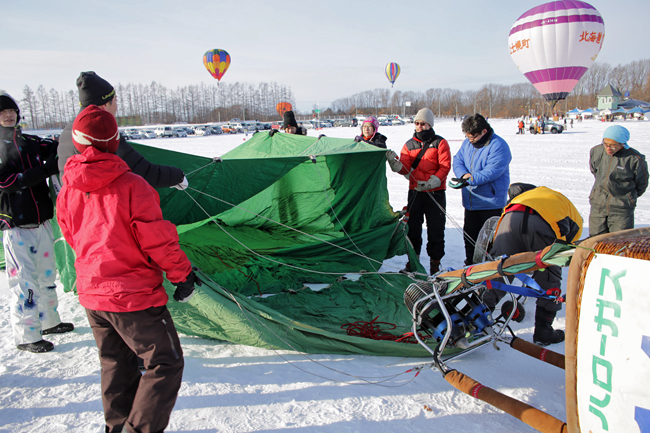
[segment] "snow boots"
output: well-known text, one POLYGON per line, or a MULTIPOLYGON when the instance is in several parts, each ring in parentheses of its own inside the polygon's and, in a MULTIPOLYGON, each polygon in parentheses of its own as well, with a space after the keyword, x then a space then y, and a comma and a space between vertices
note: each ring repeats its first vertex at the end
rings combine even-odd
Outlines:
POLYGON ((440 271, 440 260, 431 259, 430 262, 430 275, 433 275, 440 271))
MULTIPOLYGON (((403 269, 398 272, 403 273, 410 273, 414 271, 415 269, 415 267, 412 269, 410 260, 409 259, 403 269)), ((419 261, 419 256, 417 256, 417 257, 419 261)))
POLYGON ((551 327, 557 312, 552 312, 544 309, 537 306, 535 316, 535 326, 533 338, 534 343, 540 346, 546 346, 548 345, 562 342, 565 338, 565 333, 561 330, 555 330, 551 327))
POLYGON ((54 334, 58 334, 70 332, 74 329, 74 325, 71 323, 65 323, 63 322, 53 327, 43 330, 41 331, 42 335, 54 334))
POLYGON ((50 341, 41 340, 36 342, 30 343, 20 344, 16 346, 20 350, 26 351, 34 353, 41 353, 48 352, 53 350, 54 346, 50 341))

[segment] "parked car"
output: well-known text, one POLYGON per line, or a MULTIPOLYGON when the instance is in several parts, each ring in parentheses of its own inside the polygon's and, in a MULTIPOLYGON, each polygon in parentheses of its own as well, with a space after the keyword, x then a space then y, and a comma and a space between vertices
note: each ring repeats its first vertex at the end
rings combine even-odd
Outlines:
POLYGON ((174 128, 173 131, 173 136, 176 137, 187 137, 187 133, 184 127, 180 128, 174 128))
POLYGON ((142 139, 146 138, 140 130, 131 130, 129 133, 129 139, 135 140, 133 139, 142 139))
POLYGON ((206 128, 209 133, 209 134, 216 135, 222 134, 224 133, 223 128, 217 125, 213 125, 206 128))
POLYGON ((157 128, 156 128, 155 132, 158 137, 173 137, 174 135, 173 128, 170 126, 161 126, 157 128))
POLYGON ((352 120, 348 119, 340 119, 335 121, 334 126, 341 127, 352 127, 353 125, 353 124, 352 120))
MULTIPOLYGON (((551 120, 545 120, 544 123, 544 132, 549 132, 552 134, 562 133, 564 129, 564 126, 555 122, 551 120)), ((536 133, 534 123, 529 126, 529 130, 531 134, 535 134, 536 133)))
POLYGON ((234 123, 229 123, 228 128, 229 126, 230 132, 231 133, 242 133, 244 132, 244 128, 241 123, 237 123, 233 122, 234 123))
POLYGON ((209 135, 210 133, 207 129, 207 128, 202 126, 198 126, 194 128, 194 135, 199 136, 209 135))
POLYGON ((241 123, 243 130, 249 132, 254 132, 263 129, 263 126, 259 123, 255 121, 246 121, 241 123))
POLYGON ((149 130, 142 130, 141 132, 143 136, 143 138, 148 139, 154 139, 157 137, 155 132, 153 130, 147 129, 149 130))

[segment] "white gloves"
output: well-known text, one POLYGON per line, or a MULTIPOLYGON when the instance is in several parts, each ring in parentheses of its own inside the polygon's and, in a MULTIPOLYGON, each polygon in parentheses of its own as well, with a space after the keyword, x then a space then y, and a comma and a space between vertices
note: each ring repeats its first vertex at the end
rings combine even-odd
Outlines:
POLYGON ((426 181, 418 181, 415 189, 418 191, 427 191, 432 190, 439 187, 441 185, 441 181, 437 176, 433 175, 428 179, 430 180, 426 181))
POLYGON ((386 158, 393 172, 398 172, 403 168, 403 164, 399 161, 399 158, 397 154, 392 150, 388 150, 386 153, 386 158))
POLYGON ((186 177, 184 175, 184 178, 181 183, 171 186, 171 188, 175 188, 182 191, 183 190, 185 190, 189 185, 189 183, 186 177))

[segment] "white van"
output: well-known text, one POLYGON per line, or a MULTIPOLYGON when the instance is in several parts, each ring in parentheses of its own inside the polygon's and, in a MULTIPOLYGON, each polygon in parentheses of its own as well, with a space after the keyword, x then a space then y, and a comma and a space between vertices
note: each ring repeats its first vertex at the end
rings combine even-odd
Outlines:
POLYGON ((155 132, 158 138, 159 137, 172 137, 174 136, 174 132, 172 127, 170 126, 160 126, 156 128, 155 132))

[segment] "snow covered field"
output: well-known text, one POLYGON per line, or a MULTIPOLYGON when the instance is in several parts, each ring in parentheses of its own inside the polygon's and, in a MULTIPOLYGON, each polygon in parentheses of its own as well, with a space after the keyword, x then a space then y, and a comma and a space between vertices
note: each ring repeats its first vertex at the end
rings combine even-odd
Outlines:
MULTIPOLYGON (((186 362, 183 384, 167 432, 474 432, 530 432, 534 430, 510 416, 455 390, 435 371, 425 370, 416 377, 405 370, 430 359, 334 355, 304 355, 293 352, 279 352, 192 337, 181 336, 186 362)), ((56 349, 46 354, 24 353, 14 348, 9 317, 11 298, 3 271, 0 277, 0 410, 0 432, 104 432, 100 389, 99 365, 95 343, 84 312, 74 294, 59 292, 61 318, 76 325, 75 331, 69 334, 49 336, 56 349)), ((601 142, 603 129, 612 124, 591 120, 577 123, 560 135, 516 135, 516 120, 490 120, 496 132, 507 140, 512 150, 511 180, 543 185, 560 191, 572 200, 587 222, 589 211, 588 197, 593 181, 588 166, 588 149, 601 142)), ((501 351, 486 347, 450 363, 452 367, 488 386, 541 409, 558 418, 565 419, 564 371, 532 359, 501 344, 501 351)), ((246 136, 237 135, 141 140, 143 144, 211 157, 221 155, 242 143, 246 136)), ((460 192, 449 189, 447 193, 446 255, 442 261, 443 267, 460 267, 464 259, 462 236, 456 226, 462 226, 463 214, 460 192)), ((650 157, 650 121, 618 122, 631 131, 630 145, 650 157)), ((437 119, 433 129, 448 140, 453 154, 459 149, 463 136, 459 123, 449 119, 437 119)), ((400 209, 406 204, 407 181, 388 170, 390 200, 393 208, 400 209)), ((405 125, 379 128, 388 138, 388 146, 399 153, 404 142, 412 135, 413 126, 405 125)), ((534 302, 529 302, 527 319, 513 327, 521 338, 532 340, 534 302)), ((359 133, 359 128, 330 128, 319 131, 309 130, 309 136, 353 137, 359 133)), ((650 225, 650 198, 649 194, 640 199, 636 213, 636 226, 650 225)), ((404 256, 386 261, 385 269, 400 269, 407 260, 404 256)), ((563 310, 554 324, 564 328, 563 310)), ((549 348, 564 354, 562 344, 549 348)), ((423 250, 422 262, 427 266, 429 261, 423 250)))

